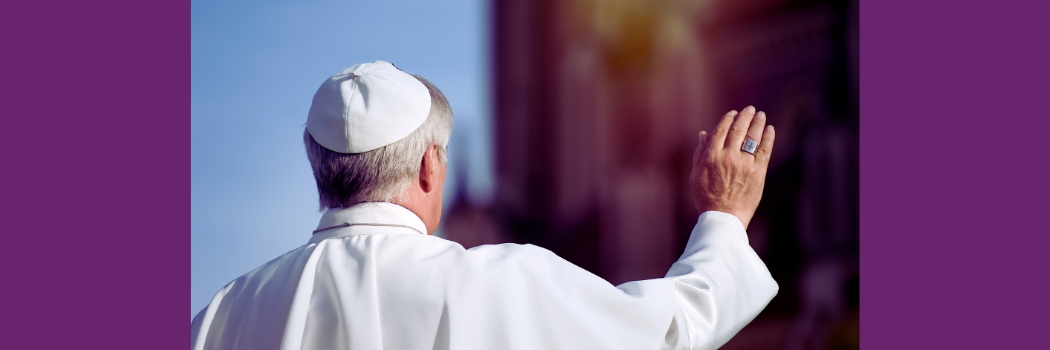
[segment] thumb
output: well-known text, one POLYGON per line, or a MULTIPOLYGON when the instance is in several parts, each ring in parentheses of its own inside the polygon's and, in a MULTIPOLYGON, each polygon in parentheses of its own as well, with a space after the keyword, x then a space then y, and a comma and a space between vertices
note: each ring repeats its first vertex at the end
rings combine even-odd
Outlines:
POLYGON ((700 162, 706 149, 706 145, 710 140, 710 138, 706 131, 700 131, 699 135, 700 141, 698 147, 694 153, 693 162, 693 167, 697 166, 700 162))

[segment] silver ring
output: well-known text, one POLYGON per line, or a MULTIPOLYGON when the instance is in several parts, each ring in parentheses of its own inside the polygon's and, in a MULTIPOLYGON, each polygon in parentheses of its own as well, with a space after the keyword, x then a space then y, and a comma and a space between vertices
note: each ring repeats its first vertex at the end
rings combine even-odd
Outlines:
POLYGON ((747 138, 743 144, 741 150, 750 154, 754 155, 755 152, 757 148, 758 143, 755 141, 749 138, 747 138))

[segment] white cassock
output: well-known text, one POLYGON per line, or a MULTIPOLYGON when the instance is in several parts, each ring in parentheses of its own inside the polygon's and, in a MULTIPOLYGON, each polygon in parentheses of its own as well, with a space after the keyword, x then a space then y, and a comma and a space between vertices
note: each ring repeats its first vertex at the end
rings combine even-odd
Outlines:
POLYGON ((711 211, 701 214, 681 258, 672 265, 665 278, 630 282, 616 286, 542 248, 531 245, 504 244, 479 246, 468 250, 454 242, 423 234, 427 230, 421 220, 408 209, 389 203, 364 203, 345 209, 330 210, 323 215, 318 229, 349 223, 353 225, 316 233, 307 243, 230 282, 215 295, 210 304, 191 321, 192 349, 634 349, 714 349, 724 344, 759 313, 775 295, 779 288, 750 245, 740 220, 729 214, 711 211))

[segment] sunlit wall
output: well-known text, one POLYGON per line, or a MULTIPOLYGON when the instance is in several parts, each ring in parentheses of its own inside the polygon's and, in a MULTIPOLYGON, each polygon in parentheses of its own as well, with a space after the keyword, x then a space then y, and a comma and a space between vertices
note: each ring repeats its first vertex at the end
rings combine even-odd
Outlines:
POLYGON ((780 285, 780 293, 753 323, 726 345, 725 349, 855 347, 859 338, 858 134, 857 65, 857 2, 762 0, 708 1, 578 0, 548 1, 506 0, 492 2, 492 75, 496 189, 493 205, 480 208, 464 203, 455 204, 447 223, 448 237, 467 245, 507 242, 538 244, 616 284, 631 280, 662 277, 679 254, 698 215, 689 196, 688 177, 699 130, 711 128, 724 112, 753 105, 767 113, 778 134, 763 200, 748 230, 748 239, 780 285))

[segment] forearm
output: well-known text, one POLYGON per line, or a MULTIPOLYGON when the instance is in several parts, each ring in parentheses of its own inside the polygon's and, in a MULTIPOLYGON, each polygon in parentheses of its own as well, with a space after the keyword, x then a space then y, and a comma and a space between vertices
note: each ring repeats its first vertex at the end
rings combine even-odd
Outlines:
POLYGON ((673 264, 666 277, 673 280, 676 304, 681 311, 677 314, 684 320, 676 320, 679 330, 687 332, 691 349, 714 349, 725 343, 756 316, 777 293, 778 287, 765 265, 749 245, 744 227, 735 216, 721 212, 710 211, 702 214, 692 232, 684 253, 678 261, 673 264))

